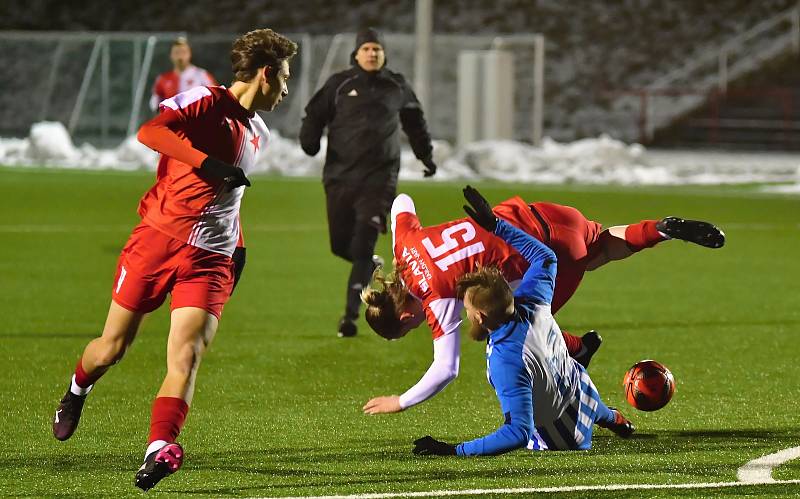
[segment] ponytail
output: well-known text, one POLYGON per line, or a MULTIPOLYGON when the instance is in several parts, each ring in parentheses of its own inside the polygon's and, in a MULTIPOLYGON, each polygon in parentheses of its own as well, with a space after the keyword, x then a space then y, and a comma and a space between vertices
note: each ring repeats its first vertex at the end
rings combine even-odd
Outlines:
POLYGON ((402 267, 397 267, 393 272, 385 276, 379 267, 374 271, 371 281, 381 286, 380 290, 375 288, 371 285, 362 291, 361 298, 366 305, 365 318, 374 331, 382 337, 391 340, 401 337, 400 331, 402 324, 399 318, 399 313, 411 297, 408 291, 403 285, 400 275, 402 271, 402 267))

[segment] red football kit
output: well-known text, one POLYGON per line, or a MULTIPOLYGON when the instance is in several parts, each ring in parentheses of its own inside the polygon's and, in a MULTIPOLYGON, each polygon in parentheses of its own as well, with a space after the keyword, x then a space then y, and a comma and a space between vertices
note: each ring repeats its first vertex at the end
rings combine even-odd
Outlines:
POLYGON ((233 278, 231 255, 241 239, 239 212, 244 186, 229 190, 222 180, 209 177, 198 169, 208 155, 249 172, 268 142, 269 132, 261 117, 244 109, 225 87, 197 87, 161 102, 162 113, 141 127, 138 140, 161 153, 155 184, 141 199, 138 211, 143 221, 133 232, 120 257, 112 294, 114 301, 131 311, 149 312, 159 307, 168 293, 172 293, 171 309, 189 306, 203 308, 218 317, 232 290, 233 278))
MULTIPOLYGON (((458 331, 463 303, 456 298, 455 286, 458 279, 465 274, 490 265, 498 266, 512 287, 521 279, 528 266, 524 258, 511 247, 467 218, 460 219, 435 226, 422 227, 414 211, 413 203, 409 197, 401 195, 396 199, 392 212, 392 227, 394 239, 394 258, 404 266, 402 277, 407 289, 422 302, 434 339, 458 331)), ((586 220, 578 210, 570 207, 548 203, 527 203, 517 196, 499 204, 494 209, 496 215, 545 243, 554 250, 558 259, 558 270, 554 300, 551 306, 554 314, 574 293, 586 269, 593 243, 597 241, 602 229, 599 223, 586 220)))
POLYGON ((175 69, 160 74, 156 79, 153 86, 150 102, 150 106, 152 110, 158 109, 160 104, 163 100, 171 98, 178 94, 199 86, 216 86, 217 82, 209 72, 204 69, 193 65, 188 65, 182 72, 178 73, 175 69))

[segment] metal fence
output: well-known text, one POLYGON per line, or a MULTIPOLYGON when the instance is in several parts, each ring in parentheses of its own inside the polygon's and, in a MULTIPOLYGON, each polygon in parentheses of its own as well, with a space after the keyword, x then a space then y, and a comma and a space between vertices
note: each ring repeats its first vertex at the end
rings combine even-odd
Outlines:
MULTIPOLYGON (((112 146, 137 129, 152 113, 147 105, 155 76, 170 69, 169 52, 172 41, 179 36, 188 36, 193 52, 193 63, 210 71, 221 84, 229 84, 231 79, 229 56, 230 46, 236 34, 194 35, 175 32, 150 33, 86 32, 0 32, 0 61, 6 75, 0 95, 0 136, 26 136, 32 123, 44 120, 62 121, 74 136, 95 145, 112 146)), ((424 110, 434 137, 451 140, 455 138, 457 127, 457 61, 460 50, 482 50, 500 46, 512 50, 515 56, 515 138, 530 141, 534 133, 535 121, 532 117, 536 106, 541 116, 541 95, 536 101, 534 85, 541 77, 543 51, 540 46, 538 63, 535 36, 508 36, 434 35, 431 46, 430 97, 424 110)), ((300 45, 299 53, 292 63, 292 78, 289 95, 279 107, 264 118, 271 127, 287 137, 298 134, 305 105, 312 94, 332 73, 349 67, 354 34, 325 35, 289 34, 300 45)), ((414 34, 386 34, 385 39, 388 67, 404 74, 410 82, 414 77, 414 34)))

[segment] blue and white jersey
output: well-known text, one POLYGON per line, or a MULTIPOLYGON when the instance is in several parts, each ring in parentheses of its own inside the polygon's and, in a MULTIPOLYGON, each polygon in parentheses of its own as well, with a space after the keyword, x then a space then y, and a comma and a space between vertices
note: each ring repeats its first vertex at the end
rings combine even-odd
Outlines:
POLYGON ((592 427, 597 418, 597 408, 602 402, 585 369, 570 357, 560 329, 552 315, 550 305, 555 285, 556 257, 552 250, 531 236, 500 220, 495 233, 519 251, 531 264, 515 294, 515 316, 490 334, 487 346, 487 375, 497 394, 504 417, 504 424, 493 434, 457 445, 458 455, 493 455, 524 447, 537 450, 555 450, 588 449, 591 444, 592 427))
MULTIPOLYGON (((530 302, 523 302, 516 305, 517 312, 526 328, 521 354, 524 367, 529 374, 533 388, 533 400, 535 405, 534 423, 537 428, 554 429, 573 409, 577 411, 576 403, 580 398, 580 367, 569 355, 560 329, 552 316, 549 304, 538 304, 530 302)), ((565 437, 568 441, 564 443, 570 448, 575 447, 569 438, 565 437)), ((575 419, 573 414, 572 420, 569 426, 575 427, 575 419)), ((491 355, 488 359, 491 373, 491 355)))

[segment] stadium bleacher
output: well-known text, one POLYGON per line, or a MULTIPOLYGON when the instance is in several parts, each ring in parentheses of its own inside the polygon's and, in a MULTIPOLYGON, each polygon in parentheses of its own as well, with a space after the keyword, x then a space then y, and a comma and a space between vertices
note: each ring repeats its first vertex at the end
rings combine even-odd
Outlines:
MULTIPOLYGON (((718 45, 761 21, 796 5, 792 0, 692 2, 658 2, 654 0, 630 0, 619 2, 580 2, 501 0, 493 2, 437 0, 434 9, 434 31, 441 33, 493 34, 498 33, 543 33, 546 38, 545 134, 559 140, 569 140, 606 133, 628 140, 634 140, 636 112, 621 117, 609 114, 614 92, 640 88, 709 47, 718 45)), ((374 25, 386 32, 409 33, 414 31, 414 2, 370 1, 354 2, 344 5, 321 0, 306 1, 302 9, 288 7, 284 4, 244 5, 232 0, 202 1, 181 5, 170 3, 117 2, 113 13, 101 2, 87 2, 85 9, 75 9, 66 4, 33 1, 28 9, 11 10, 0 17, 0 29, 59 30, 187 31, 191 33, 218 32, 237 32, 264 24, 285 32, 325 34, 354 30, 363 25, 374 25)), ((34 57, 14 57, 20 67, 14 73, 24 72, 34 57)), ((453 124, 446 120, 439 128, 449 128, 453 124)))

